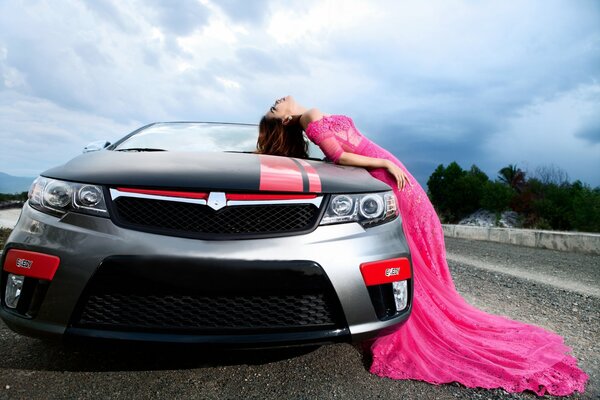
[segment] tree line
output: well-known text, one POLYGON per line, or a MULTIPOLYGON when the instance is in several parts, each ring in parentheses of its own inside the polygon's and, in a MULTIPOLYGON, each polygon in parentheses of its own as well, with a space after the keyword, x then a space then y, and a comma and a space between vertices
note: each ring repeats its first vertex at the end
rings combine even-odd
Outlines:
POLYGON ((21 192, 23 193, 8 194, 4 193, 0 193, 0 202, 3 201, 10 201, 15 200, 22 201, 26 201, 28 197, 28 192, 21 192))
POLYGON ((469 170, 463 170, 455 161, 446 167, 441 163, 427 180, 428 194, 443 223, 456 223, 466 216, 479 209, 485 209, 499 214, 504 211, 512 210, 519 213, 523 227, 539 229, 572 230, 590 232, 600 232, 600 187, 592 188, 578 180, 570 182, 567 173, 555 166, 540 167, 531 175, 514 165, 509 165, 499 170, 497 177, 493 181, 479 168, 474 164, 469 170))

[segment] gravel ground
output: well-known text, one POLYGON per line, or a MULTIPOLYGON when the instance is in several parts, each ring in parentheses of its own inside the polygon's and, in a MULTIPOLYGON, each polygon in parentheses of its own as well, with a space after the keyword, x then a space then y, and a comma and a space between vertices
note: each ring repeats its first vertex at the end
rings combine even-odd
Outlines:
POLYGON ((558 333, 564 337, 566 344, 573 349, 573 353, 580 361, 580 366, 591 376, 584 398, 600 398, 600 297, 587 293, 590 286, 597 289, 600 284, 600 256, 515 246, 489 242, 478 242, 452 238, 447 238, 448 260, 458 289, 468 302, 491 313, 505 315, 511 318, 542 326, 558 333), (562 287, 561 280, 569 280, 575 284, 575 290, 568 290, 562 287), (490 265, 495 265, 506 274, 490 270, 490 265), (528 275, 528 280, 518 277, 519 270, 528 275), (556 282, 558 285, 551 285, 547 282, 556 282), (462 262, 452 261, 460 258, 462 262))
POLYGON ((512 246, 495 242, 484 242, 472 241, 454 238, 446 238, 449 260, 500 272, 521 278, 525 277, 532 280, 584 294, 600 297, 600 259, 598 255, 560 251, 518 246, 512 246))
MULTIPOLYGON (((182 349, 150 347, 65 346, 19 336, 0 324, 0 398, 37 398, 41 399, 100 398, 131 399, 144 398, 202 398, 311 399, 315 398, 410 399, 534 399, 534 394, 509 394, 501 390, 468 389, 456 384, 438 386, 416 381, 395 381, 374 376, 368 373, 369 356, 358 346, 343 344, 292 350, 220 352, 203 349, 182 349)), ((450 238, 447 243, 451 268, 458 290, 473 304, 487 311, 505 315, 549 328, 563 335, 581 361, 581 366, 591 375, 586 394, 568 397, 572 399, 591 399, 600 397, 600 374, 599 321, 600 297, 571 291, 539 281, 536 277, 552 276, 567 277, 577 283, 581 276, 582 285, 599 285, 600 257, 482 242, 471 242, 450 238), (521 279, 508 272, 517 270, 528 271, 528 279, 521 279), (488 269, 494 265, 503 267, 502 274, 488 269)))

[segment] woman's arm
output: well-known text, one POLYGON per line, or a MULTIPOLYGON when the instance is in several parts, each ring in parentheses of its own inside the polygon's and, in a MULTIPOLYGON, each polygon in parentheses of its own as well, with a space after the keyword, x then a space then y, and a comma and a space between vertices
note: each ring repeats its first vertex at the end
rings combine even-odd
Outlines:
POLYGON ((408 182, 408 178, 402 169, 389 160, 365 156, 344 151, 337 161, 338 164, 343 165, 354 166, 368 168, 385 168, 395 179, 398 185, 398 189, 402 190, 408 182))
MULTIPOLYGON (((336 140, 332 138, 335 149, 330 149, 332 154, 334 152, 340 156, 335 159, 336 164, 368 168, 384 168, 388 170, 390 174, 394 177, 398 185, 398 189, 403 189, 408 182, 408 179, 404 171, 395 164, 389 160, 365 156, 345 151, 341 147, 336 140)), ((303 128, 306 130, 310 122, 316 121, 324 117, 320 110, 312 108, 300 115, 299 121, 303 128)), ((320 146, 325 145, 322 142, 320 146)))

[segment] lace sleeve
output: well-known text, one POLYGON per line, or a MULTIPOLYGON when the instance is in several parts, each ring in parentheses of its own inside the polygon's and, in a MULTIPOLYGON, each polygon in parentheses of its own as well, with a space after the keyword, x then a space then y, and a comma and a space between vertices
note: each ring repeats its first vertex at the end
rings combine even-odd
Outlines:
POLYGON ((335 163, 338 161, 344 150, 338 141, 333 130, 328 129, 322 125, 311 121, 306 130, 307 137, 321 149, 328 159, 335 163))
POLYGON ((324 138, 317 144, 326 156, 326 157, 336 164, 337 162, 344 151, 343 149, 333 134, 330 137, 324 138))

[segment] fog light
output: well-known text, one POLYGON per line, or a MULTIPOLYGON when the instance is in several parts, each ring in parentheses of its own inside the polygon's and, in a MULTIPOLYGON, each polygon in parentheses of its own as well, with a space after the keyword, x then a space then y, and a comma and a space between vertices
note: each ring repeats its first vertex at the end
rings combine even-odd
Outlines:
POLYGON ((10 308, 16 308, 19 300, 24 280, 24 276, 10 273, 12 274, 8 274, 8 278, 6 286, 5 297, 5 304, 10 308))
POLYGON ((397 311, 400 311, 406 308, 408 299, 408 295, 407 282, 406 280, 402 281, 392 282, 393 294, 397 311))

